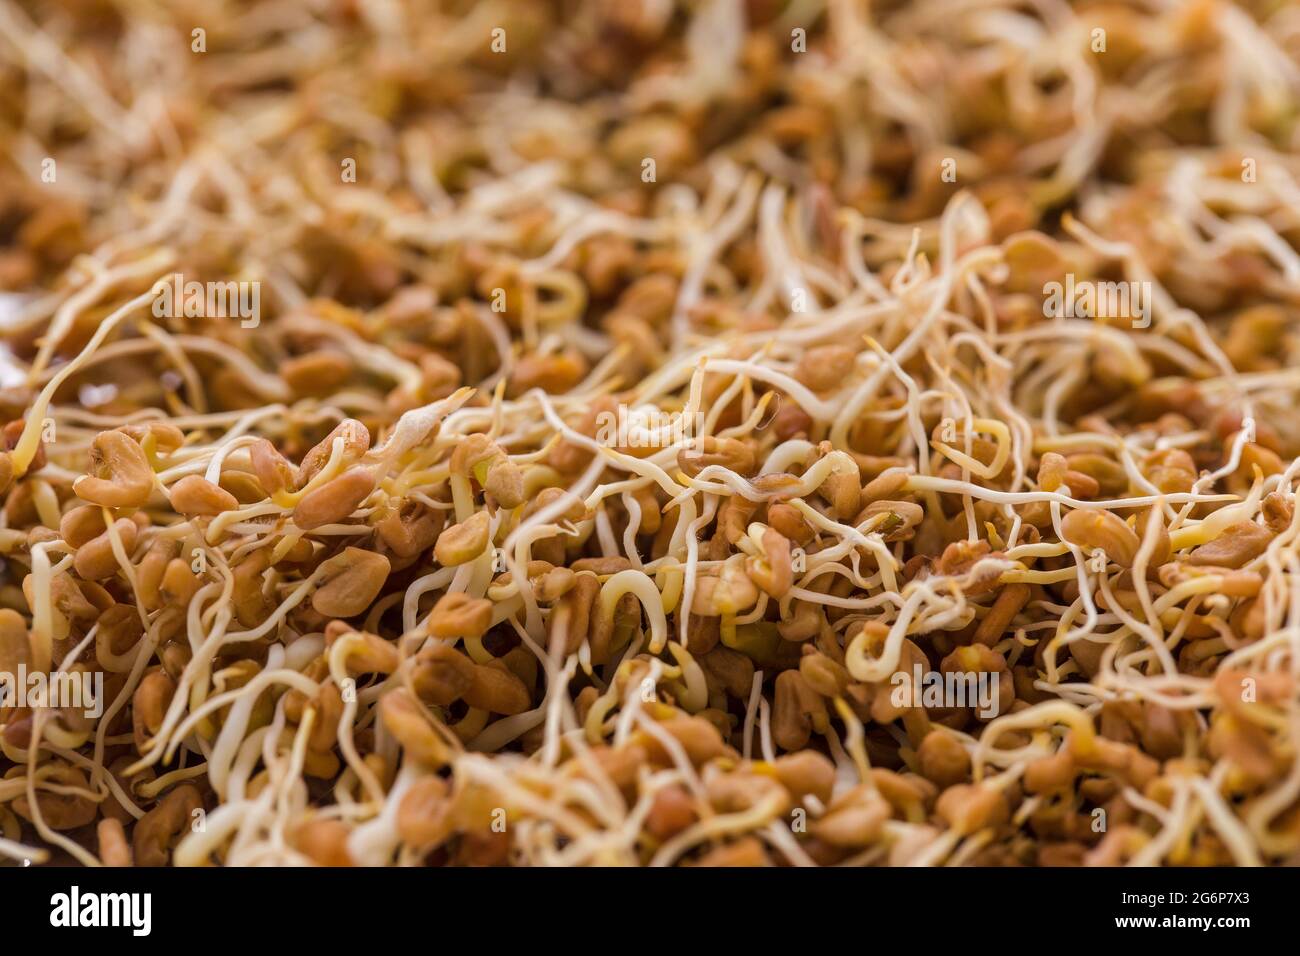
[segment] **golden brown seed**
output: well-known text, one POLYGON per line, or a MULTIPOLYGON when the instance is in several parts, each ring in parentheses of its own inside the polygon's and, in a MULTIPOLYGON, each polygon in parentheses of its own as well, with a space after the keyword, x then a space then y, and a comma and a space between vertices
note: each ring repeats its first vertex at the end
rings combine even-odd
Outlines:
POLYGON ((169 861, 171 850, 192 824, 196 812, 204 807, 198 788, 185 782, 166 794, 155 808, 145 815, 135 826, 133 837, 136 864, 140 866, 157 867, 166 865, 169 861))
POLYGON ((776 679, 771 725, 774 741, 786 751, 797 751, 806 746, 816 725, 825 721, 826 711, 824 700, 810 687, 797 670, 788 670, 780 673, 776 679))
POLYGON ((1062 536, 1066 541, 1079 547, 1089 554, 1099 549, 1105 553, 1108 559, 1125 568, 1130 568, 1141 544, 1136 534, 1123 520, 1113 513, 1097 509, 1077 509, 1066 514, 1061 520, 1062 536))
POLYGON ((303 530, 312 530, 341 520, 347 517, 368 497, 375 487, 375 478, 367 468, 357 467, 349 470, 305 495, 294 508, 293 519, 296 526, 303 530))
POLYGON ((980 784, 958 784, 950 787, 941 794, 935 806, 937 813, 957 832, 963 835, 971 834, 987 826, 995 826, 1004 822, 1008 816, 1008 807, 1004 794, 996 788, 980 784))
POLYGON ((333 444, 336 439, 341 439, 343 444, 342 460, 345 466, 353 464, 361 458, 370 447, 370 438, 369 431, 363 423, 354 419, 345 419, 305 455, 297 472, 297 487, 304 487, 329 461, 333 452, 333 444))
POLYGON ((408 756, 435 768, 443 766, 448 762, 451 752, 447 744, 430 724, 418 702, 406 688, 399 688, 381 697, 379 705, 380 714, 385 727, 399 742, 408 756))
POLYGON ((575 349, 566 349, 561 352, 548 354, 526 353, 517 360, 509 378, 508 394, 514 398, 533 388, 539 388, 551 394, 561 394, 578 385, 589 370, 589 364, 585 357, 575 349))
POLYGON ((778 631, 784 640, 797 643, 813 639, 820 631, 825 620, 822 604, 797 600, 791 604, 791 613, 777 624, 778 631))
POLYGON ((1011 583, 1003 588, 986 616, 981 620, 974 636, 975 642, 991 647, 999 641, 1013 619, 1027 603, 1031 595, 1030 586, 1020 583, 1011 583))
POLYGON ((875 528, 884 536, 886 541, 903 540, 907 539, 915 528, 919 526, 924 519, 925 514, 922 507, 912 502, 884 499, 879 499, 868 504, 856 518, 853 524, 858 525, 880 514, 888 515, 884 522, 875 528))
POLYGON ((155 451, 169 455, 184 444, 185 435, 178 427, 167 422, 153 421, 142 425, 132 425, 124 426, 118 430, 143 446, 147 442, 152 443, 155 451))
POLYGON ((492 614, 492 602, 485 598, 473 598, 463 592, 454 592, 446 595, 437 602, 428 620, 428 631, 431 636, 439 638, 481 638, 491 624, 492 614))
MULTIPOLYGON (((717 727, 701 716, 674 716, 659 723, 659 728, 675 739, 684 749, 693 766, 698 766, 727 753, 727 748, 717 727)), ((637 736, 636 740, 645 751, 647 759, 657 765, 672 766, 673 760, 657 737, 644 733, 637 736)))
POLYGON ((488 544, 490 518, 487 512, 479 511, 464 521, 444 529, 439 536, 434 549, 435 559, 444 566, 456 566, 471 561, 483 553, 488 544))
POLYGON ((1037 477, 1037 482, 1041 491, 1055 492, 1060 488, 1065 479, 1065 475, 1068 470, 1068 464, 1064 456, 1054 452, 1046 452, 1041 456, 1037 477))
POLYGON ((0 608, 0 672, 17 675, 20 667, 30 667, 32 660, 28 628, 22 616, 15 611, 8 608, 0 608))
POLYGON ((856 358, 854 351, 846 346, 835 344, 811 348, 804 352, 792 376, 814 392, 822 392, 843 387, 853 369, 856 358))
POLYGON ((355 631, 345 623, 337 620, 329 623, 325 630, 327 649, 340 639, 348 639, 352 644, 346 655, 346 665, 350 674, 355 675, 372 673, 389 674, 397 670, 401 662, 401 655, 395 646, 377 635, 361 631, 355 631))
POLYGON ((105 649, 111 655, 122 655, 136 644, 145 631, 136 607, 128 604, 116 604, 103 612, 99 617, 99 627, 96 634, 96 647, 105 649))
POLYGON ((806 651, 800 659, 799 671, 807 685, 815 692, 829 698, 843 695, 850 682, 850 675, 843 665, 822 653, 814 651, 810 653, 806 651))
POLYGON ((397 816, 397 830, 403 842, 416 848, 436 845, 452 834, 454 825, 451 816, 452 803, 448 798, 448 785, 441 777, 429 776, 420 779, 410 786, 399 804, 397 816))
POLYGON ((549 487, 542 490, 528 506, 525 510, 526 515, 532 515, 543 509, 548 509, 553 505, 562 500, 565 508, 552 520, 556 522, 567 520, 571 522, 581 521, 586 515, 586 509, 581 499, 572 493, 557 487, 549 487))
POLYGON ((339 820, 322 819, 313 819, 294 826, 292 837, 293 846, 320 867, 345 867, 354 865, 347 844, 351 830, 339 820))
POLYGON ((445 522, 443 512, 429 508, 417 501, 404 501, 399 508, 378 522, 375 527, 380 539, 400 558, 411 558, 426 550, 434 544, 445 522))
MULTIPOLYGON (((79 576, 87 580, 97 580, 113 576, 120 570, 117 558, 113 551, 112 541, 109 532, 106 530, 93 540, 77 550, 74 565, 79 576)), ((120 535, 124 552, 129 558, 134 547, 137 534, 137 525, 128 518, 122 518, 115 521, 113 529, 120 535)))
POLYGON ((829 758, 815 751, 806 750, 796 753, 779 756, 772 766, 778 779, 796 802, 802 802, 810 794, 824 804, 830 803, 836 777, 836 767, 829 758))
POLYGON ((932 730, 923 740, 917 752, 921 775, 941 787, 947 788, 964 781, 970 776, 971 760, 964 747, 952 735, 939 730, 932 730))
MULTIPOLYGON (((153 542, 137 568, 137 589, 141 603, 145 610, 152 611, 160 607, 162 602, 159 590, 166 566, 178 552, 178 544, 173 540, 160 537, 153 542)), ((239 579, 238 566, 235 571, 236 583, 239 579)))
POLYGON ((318 397, 327 396, 346 383, 353 370, 353 362, 346 354, 335 350, 322 350, 286 360, 279 366, 280 375, 295 395, 318 397))
POLYGON ((779 600, 786 594, 793 585, 793 577, 790 541, 771 527, 764 531, 761 539, 763 552, 761 557, 751 556, 746 558, 745 565, 746 571, 752 581, 770 596, 779 600))
POLYGON ((615 574, 631 567, 631 562, 626 558, 618 555, 593 558, 584 558, 573 561, 569 568, 577 574, 588 572, 597 576, 605 576, 615 574))
POLYGON ((106 818, 99 821, 97 831, 100 861, 107 867, 130 867, 133 862, 131 847, 127 840, 122 822, 113 818, 106 818))
POLYGON ((805 547, 815 536, 814 531, 800 512, 792 506, 784 503, 775 503, 768 506, 768 525, 795 544, 805 547))
POLYGON ((72 509, 64 514, 60 522, 59 532, 64 541, 74 548, 80 548, 101 534, 106 527, 101 506, 83 505, 72 509))
POLYGON ((143 677, 132 698, 132 713, 134 740, 137 750, 143 753, 148 742, 159 730, 175 692, 176 684, 161 668, 150 671, 143 677))
POLYGON ((823 816, 809 823, 808 832, 817 839, 832 846, 847 848, 859 848, 869 846, 878 840, 885 824, 892 814, 891 807, 876 790, 860 785, 833 800, 823 816))
POLYGON ((469 706, 507 716, 524 712, 533 706, 524 683, 499 662, 485 665, 477 665, 473 672, 471 685, 464 694, 464 700, 469 706))
POLYGON ((175 607, 187 607, 190 599, 200 586, 200 582, 188 563, 177 557, 168 563, 159 586, 159 596, 164 604, 175 607))
POLYGON ((255 628, 268 618, 275 605, 263 592, 265 574, 269 567, 269 556, 265 550, 258 550, 251 553, 232 569, 234 581, 232 600, 239 623, 246 628, 255 628))
POLYGON ((553 567, 540 576, 533 579, 532 584, 534 595, 537 601, 548 604, 560 599, 573 588, 576 581, 576 574, 572 569, 565 567, 553 567))
POLYGON ((715 848, 702 855, 693 865, 698 867, 745 868, 768 867, 772 862, 763 843, 757 837, 745 836, 732 843, 715 848))
POLYGON ((237 510, 239 506, 237 499, 227 491, 198 475, 188 475, 177 482, 169 489, 171 504, 174 510, 183 515, 215 516, 224 512, 237 510))
POLYGON ((1265 552, 1274 535, 1270 529, 1250 521, 1243 521, 1228 526, 1214 539, 1194 549, 1189 558, 1189 564, 1201 566, 1208 565, 1235 569, 1240 568, 1265 552))
POLYGON ((1188 493, 1194 485, 1197 475, 1197 468, 1190 454, 1182 449, 1171 448, 1154 451, 1145 458, 1143 465, 1143 472, 1162 494, 1188 493))
POLYGON ((1128 476, 1122 464, 1103 455, 1090 453, 1080 453, 1067 456, 1066 461, 1070 472, 1082 473, 1095 481, 1098 487, 1098 493, 1108 496, 1116 496, 1121 494, 1127 489, 1129 482, 1128 476))
POLYGON ((457 442, 450 459, 449 464, 452 473, 468 477, 474 474, 478 466, 489 464, 504 453, 488 435, 476 432, 465 436, 457 442))
POLYGON ((391 567, 389 560, 381 554, 348 546, 341 554, 322 562, 320 583, 311 600, 312 607, 318 612, 329 617, 345 618, 360 614, 368 608, 379 593, 388 577, 391 567))
POLYGON ((412 672, 412 685, 419 698, 444 707, 449 706, 462 698, 473 685, 475 664, 465 655, 446 644, 435 644, 421 650, 415 667, 412 672))
POLYGON ((755 666, 753 661, 742 653, 721 645, 716 645, 706 653, 698 650, 696 641, 692 638, 690 646, 706 673, 726 694, 739 699, 746 699, 752 688, 755 666))
POLYGON ((511 510, 524 502, 524 490, 522 474, 520 468, 503 455, 489 467, 484 484, 485 490, 493 496, 501 507, 511 510))
POLYGON ((658 840, 663 841, 668 839, 690 826, 698 817, 693 800, 683 787, 675 785, 666 787, 656 792, 645 821, 645 829, 658 840))
MULTIPOLYGON (((817 490, 820 497, 832 506, 832 516, 840 520, 848 520, 858 513, 861 506, 861 475, 855 464, 850 471, 834 471, 827 475, 817 490)), ((829 442, 823 442, 821 446, 822 453, 829 454, 834 448, 829 442)))
POLYGON ((274 446, 268 439, 259 439, 249 446, 249 456, 258 482, 269 496, 284 490, 293 490, 296 486, 296 473, 292 465, 274 446))
POLYGON ((753 606, 758 597, 758 590, 744 570, 744 557, 736 555, 726 561, 717 574, 701 574, 696 583, 696 588, 691 608, 692 613, 707 616, 718 616, 722 614, 734 614, 753 606))
POLYGON ((707 467, 714 465, 718 465, 744 476, 751 475, 757 466, 754 452, 750 445, 738 439, 707 436, 697 441, 696 447, 682 449, 677 455, 678 467, 689 476, 694 477, 707 467))
POLYGON ((98 434, 92 443, 89 473, 74 480, 73 490, 82 500, 107 507, 140 507, 146 504, 152 492, 155 479, 151 466, 141 446, 121 431, 109 431, 98 434))

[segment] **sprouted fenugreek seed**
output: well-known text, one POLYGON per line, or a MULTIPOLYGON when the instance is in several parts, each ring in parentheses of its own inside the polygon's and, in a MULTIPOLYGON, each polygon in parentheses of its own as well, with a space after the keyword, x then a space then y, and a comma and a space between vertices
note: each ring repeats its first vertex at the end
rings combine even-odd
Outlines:
POLYGON ((1283 16, 1260 19, 1227 1, 1078 11, 1003 3, 571 3, 389 4, 383 17, 360 17, 351 5, 265 1, 206 25, 213 41, 195 54, 181 6, 140 21, 132 5, 109 1, 93 21, 0 3, 0 100, 0 315, 4 315, 0 539, 0 676, 103 674, 103 702, 50 699, 0 708, 0 859, 122 864, 1274 864, 1300 861, 1297 663, 1300 659, 1300 323, 1297 319, 1300 48, 1283 16))

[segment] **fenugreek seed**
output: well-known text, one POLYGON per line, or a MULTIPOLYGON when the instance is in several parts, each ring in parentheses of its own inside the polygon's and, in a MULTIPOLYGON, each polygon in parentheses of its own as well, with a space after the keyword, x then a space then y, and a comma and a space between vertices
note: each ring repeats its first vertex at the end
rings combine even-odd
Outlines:
POLYGON ((836 847, 852 848, 869 846, 878 840, 885 824, 892 815, 892 808, 877 791, 862 785, 853 789, 834 799, 823 816, 809 823, 808 832, 817 839, 836 847))
POLYGON ((474 672, 476 665, 465 655, 446 644, 434 644, 421 650, 412 673, 412 686, 419 698, 446 708, 461 699, 474 684, 474 672))
POLYGON ((347 618, 361 613, 369 607, 382 588, 391 570, 390 561, 381 554, 350 547, 343 552, 322 562, 320 584, 311 599, 312 607, 321 614, 337 618, 347 618))
POLYGON ((198 788, 185 782, 167 793, 160 801, 157 807, 150 811, 135 825, 133 836, 135 862, 138 866, 155 867, 167 865, 173 847, 192 825, 195 812, 204 806, 198 788))
POLYGON ((375 526, 380 539, 400 558, 412 558, 431 547, 435 542, 445 523, 443 512, 429 508, 417 501, 407 501, 402 503, 400 508, 379 521, 375 526))
POLYGON ((827 345, 808 349, 801 358, 794 372, 794 377, 814 392, 823 392, 843 387, 853 368, 856 358, 854 351, 844 345, 827 345))
POLYGON ((97 834, 100 860, 106 867, 128 867, 132 865, 132 854, 122 822, 116 819, 106 818, 100 820, 97 826, 97 834))
POLYGON ((318 397, 327 396, 346 383, 353 371, 353 362, 345 353, 332 350, 322 350, 286 360, 280 367, 280 375, 296 395, 318 397))
POLYGON ((772 528, 767 528, 762 535, 762 555, 747 557, 745 564, 747 574, 755 584, 773 598, 782 599, 793 585, 793 577, 790 541, 772 528))
POLYGON ((29 634, 26 623, 20 614, 8 608, 0 608, 0 672, 15 675, 20 673, 20 666, 30 666, 32 657, 29 634))
POLYGON ((74 548, 79 548, 90 542, 105 530, 105 526, 102 507, 93 505, 82 505, 74 508, 64 514, 60 522, 59 534, 67 544, 74 548))
POLYGON ((439 638, 482 637, 492 622, 492 602, 484 598, 474 598, 462 592, 454 592, 446 595, 438 601, 428 619, 428 631, 431 636, 439 638))
POLYGON ((522 681, 502 665, 494 664, 475 666, 471 685, 464 694, 464 700, 469 706, 507 716, 524 712, 532 707, 528 691, 522 681))
POLYGON ((239 623, 246 628, 252 628, 261 624, 270 614, 275 606, 263 591, 265 575, 269 567, 269 556, 265 550, 258 550, 251 553, 233 568, 233 589, 232 600, 239 623))
POLYGON ((1209 565, 1235 569, 1243 566, 1263 554, 1274 537, 1273 530, 1250 521, 1243 521, 1228 526, 1213 540, 1194 549, 1189 559, 1191 565, 1209 565))
POLYGON ((493 496, 501 507, 511 510, 524 502, 524 490, 522 474, 517 466, 507 458, 502 457, 489 467, 484 484, 485 490, 493 496))
POLYGON ((927 779, 941 787, 950 787, 968 779, 972 766, 970 756, 954 735, 936 729, 927 734, 918 749, 917 756, 921 774, 927 779))
POLYGON ((799 670, 807 685, 815 692, 829 698, 842 696, 850 683, 850 676, 846 668, 826 655, 819 652, 805 652, 800 659, 799 670))
POLYGON ((1003 588, 988 613, 980 622, 974 635, 975 642, 991 647, 999 641, 1014 617, 1021 611, 1030 598, 1031 590, 1027 584, 1013 583, 1003 588))
POLYGON ((238 510, 239 504, 237 499, 219 486, 198 475, 190 475, 179 480, 168 490, 172 507, 179 514, 201 516, 213 516, 225 512, 238 510))
POLYGON ((152 492, 155 478, 147 457, 139 444, 121 431, 100 432, 92 442, 89 474, 77 478, 73 484, 74 493, 85 501, 111 508, 126 507, 140 507, 146 504, 152 492))
POLYGON ((1077 509, 1066 514, 1061 521, 1062 536, 1066 541, 1079 547, 1089 554, 1096 550, 1102 550, 1109 560, 1125 568, 1131 567, 1139 549, 1140 542, 1135 532, 1120 518, 1111 512, 1095 509, 1077 509))
MULTIPOLYGON (((120 569, 109 532, 107 529, 91 541, 77 549, 74 566, 79 576, 87 580, 97 580, 109 577, 117 573, 120 569)), ((134 547, 138 531, 136 524, 128 518, 122 518, 115 521, 113 527, 120 537, 125 554, 129 557, 134 547)))
POLYGON ((698 440, 694 447, 681 449, 677 455, 678 467, 690 477, 694 477, 707 467, 716 465, 746 476, 752 474, 756 467, 756 461, 753 449, 746 443, 738 439, 707 436, 698 440))
POLYGON ((448 745, 431 726, 418 701, 404 688, 399 688, 380 699, 379 709, 385 726, 393 735, 410 757, 434 768, 444 766, 450 759, 451 751, 448 745))
POLYGON ((292 842, 295 848, 317 865, 325 867, 343 867, 352 866, 354 862, 348 848, 348 841, 351 831, 345 824, 338 820, 314 819, 298 825, 293 829, 292 842))
POLYGON ((456 566, 473 560, 483 553, 488 544, 490 518, 487 512, 480 511, 458 524, 450 526, 441 532, 434 549, 434 557, 443 566, 456 566))
POLYGON ((311 530, 340 521, 350 515, 374 490, 375 478, 368 469, 356 466, 308 493, 298 502, 293 511, 293 523, 302 530, 311 530))
POLYGON ((309 483, 313 477, 322 470, 330 460, 333 453, 333 446, 336 439, 342 439, 342 460, 345 466, 353 464, 361 458, 370 447, 370 438, 369 431, 363 423, 354 419, 344 419, 323 439, 304 456, 297 472, 297 486, 302 487, 309 483))
POLYGON ((296 487, 296 473, 289 461, 277 451, 269 440, 259 439, 249 446, 249 455, 257 480, 268 496, 282 491, 291 490, 296 487))
POLYGON ((1001 791, 988 785, 957 784, 948 788, 938 799, 935 809, 954 831, 963 835, 968 835, 986 827, 1004 822, 1009 814, 1006 799, 1001 791))
POLYGON ((199 586, 199 580, 191 569, 189 563, 177 557, 167 564, 159 589, 159 594, 164 604, 179 607, 185 607, 199 586))

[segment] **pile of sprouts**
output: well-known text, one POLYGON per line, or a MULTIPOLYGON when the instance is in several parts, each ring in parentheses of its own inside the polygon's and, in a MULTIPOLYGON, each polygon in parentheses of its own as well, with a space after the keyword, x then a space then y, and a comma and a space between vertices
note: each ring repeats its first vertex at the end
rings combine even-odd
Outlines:
POLYGON ((49 693, 0 696, 0 860, 95 865, 1261 865, 1300 861, 1300 10, 1283 2, 931 0, 488 0, 484 2, 0 0, 0 694, 37 674, 49 693), (935 675, 945 694, 899 695, 918 675, 935 675), (992 700, 953 699, 953 688, 992 687, 992 700))

